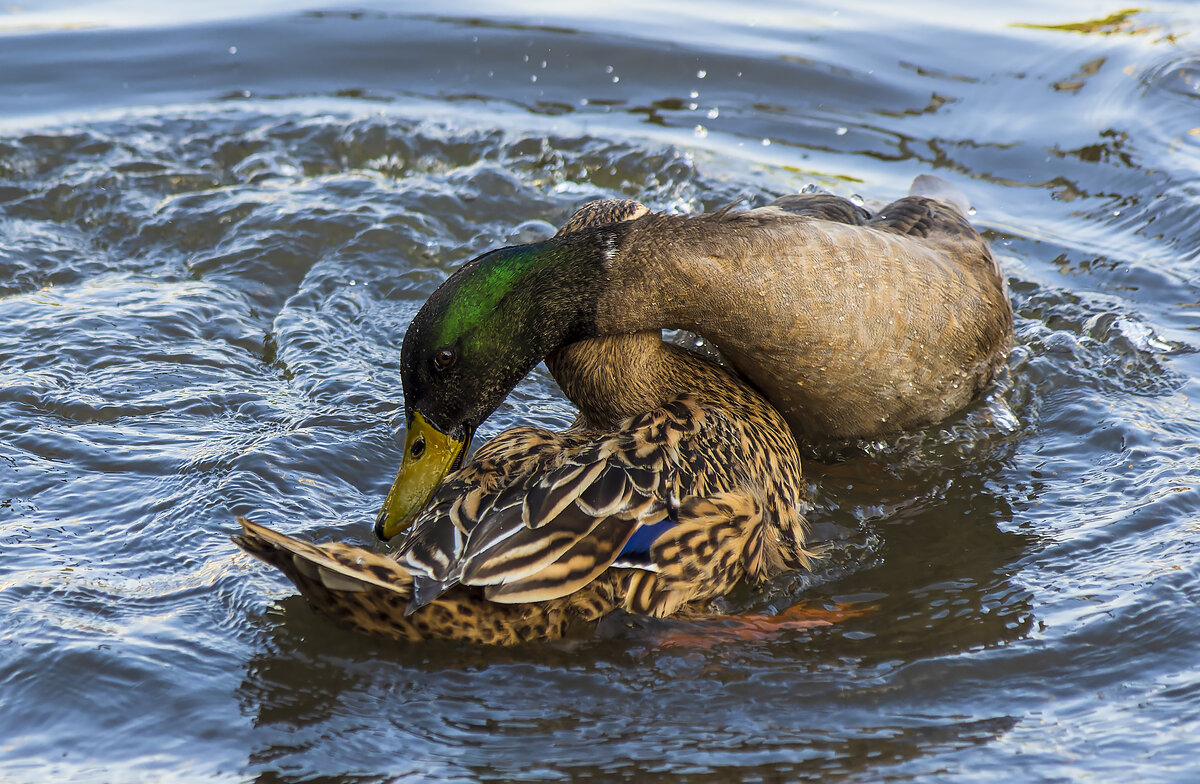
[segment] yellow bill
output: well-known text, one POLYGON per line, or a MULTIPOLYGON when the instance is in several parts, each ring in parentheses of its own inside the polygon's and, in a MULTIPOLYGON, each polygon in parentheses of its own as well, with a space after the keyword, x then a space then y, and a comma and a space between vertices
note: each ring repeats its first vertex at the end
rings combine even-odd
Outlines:
POLYGON ((402 464, 376 521, 375 532, 378 538, 387 540, 406 529, 428 502, 439 483, 451 471, 471 438, 459 440, 442 432, 431 424, 419 413, 415 413, 408 428, 402 464))

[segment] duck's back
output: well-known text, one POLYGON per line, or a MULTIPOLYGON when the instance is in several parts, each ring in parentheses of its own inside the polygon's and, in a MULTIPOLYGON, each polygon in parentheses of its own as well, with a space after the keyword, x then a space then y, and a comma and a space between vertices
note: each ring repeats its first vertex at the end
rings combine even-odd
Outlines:
POLYGON ((659 324, 694 331, 704 336, 783 413, 796 435, 806 438, 872 436, 932 423, 964 407, 990 379, 1011 345, 1012 313, 1002 278, 986 243, 956 208, 923 196, 910 196, 888 205, 872 218, 843 200, 844 209, 809 198, 820 212, 804 211, 804 196, 747 212, 727 212, 695 217, 648 215, 635 222, 614 264, 627 288, 601 303, 598 321, 603 326, 659 324))

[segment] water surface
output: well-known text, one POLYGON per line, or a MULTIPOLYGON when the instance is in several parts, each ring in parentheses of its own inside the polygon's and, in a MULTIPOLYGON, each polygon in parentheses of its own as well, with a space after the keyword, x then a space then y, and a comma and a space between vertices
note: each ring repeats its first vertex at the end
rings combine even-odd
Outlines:
MULTIPOLYGON (((267 0, 180 11, 165 3, 61 1, 0 12, 0 748, 2 778, 14 781, 969 781, 1196 781, 1200 717, 1200 414, 1196 409, 1200 300, 1200 18, 1192 7, 1075 3, 1001 5, 764 3, 565 4, 325 4, 301 11, 267 0), (815 534, 831 552, 819 570, 729 598, 729 611, 774 615, 794 606, 845 610, 832 625, 792 624, 749 637, 729 627, 614 619, 580 640, 500 651, 445 643, 399 646, 346 633, 315 616, 282 578, 229 544, 235 513, 314 539, 370 542, 370 524, 400 459, 399 342, 416 308, 459 262, 496 245, 541 238, 585 200, 626 195, 661 210, 699 211, 740 198, 753 205, 812 183, 870 199, 893 199, 930 171, 966 190, 1011 284, 1019 343, 1001 379, 962 417, 831 460, 818 450, 806 464, 815 534)), ((572 408, 538 369, 485 426, 483 437, 517 423, 565 426, 572 408)))

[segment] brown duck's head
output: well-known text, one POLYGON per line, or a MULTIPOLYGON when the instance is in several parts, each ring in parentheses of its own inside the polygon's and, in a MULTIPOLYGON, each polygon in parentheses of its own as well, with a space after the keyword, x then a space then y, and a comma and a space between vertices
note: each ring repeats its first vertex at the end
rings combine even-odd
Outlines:
POLYGON ((476 428, 497 408, 513 387, 549 353, 563 344, 594 335, 596 303, 604 282, 603 267, 608 249, 614 247, 616 227, 599 227, 556 237, 543 242, 494 250, 467 263, 441 285, 418 312, 404 337, 401 364, 407 431, 401 467, 376 521, 375 533, 386 540, 408 527, 429 500, 440 481, 460 465, 476 428))

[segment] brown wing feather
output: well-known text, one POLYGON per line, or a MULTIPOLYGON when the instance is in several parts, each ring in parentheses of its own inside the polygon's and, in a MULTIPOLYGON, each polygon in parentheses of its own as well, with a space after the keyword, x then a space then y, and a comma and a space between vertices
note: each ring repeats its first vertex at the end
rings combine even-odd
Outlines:
POLYGON ((897 200, 886 206, 870 221, 868 225, 903 235, 925 237, 929 236, 934 220, 934 202, 921 197, 909 196, 897 200))
POLYGON ((443 482, 394 555, 395 559, 407 567, 418 581, 424 579, 444 583, 456 581, 463 556, 472 538, 481 543, 491 538, 487 531, 488 521, 505 520, 515 510, 519 517, 524 494, 551 462, 560 457, 565 445, 561 435, 538 428, 521 427, 508 430, 490 441, 477 451, 470 462, 443 482))
POLYGON ((539 571, 524 578, 507 581, 501 584, 489 586, 484 590, 489 600, 508 604, 551 600, 565 596, 582 588, 591 582, 609 567, 639 524, 640 521, 610 517, 599 522, 591 536, 578 540, 556 560, 539 571))
POLYGON ((593 517, 572 504, 560 512, 549 524, 537 529, 531 529, 520 524, 518 519, 509 520, 506 533, 510 534, 487 550, 474 549, 463 558, 460 579, 466 585, 493 585, 523 578, 545 569, 581 540, 589 537, 607 517, 593 517))
POLYGON ((605 467, 605 463, 601 462, 564 465, 550 472, 529 492, 525 495, 522 514, 522 522, 529 528, 540 528, 556 518, 577 499, 582 491, 594 483, 605 467))

